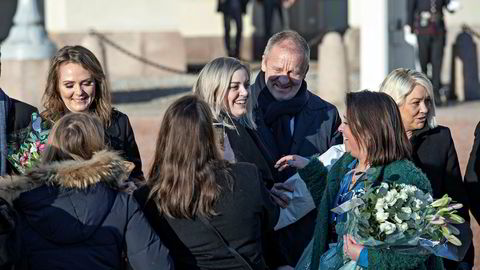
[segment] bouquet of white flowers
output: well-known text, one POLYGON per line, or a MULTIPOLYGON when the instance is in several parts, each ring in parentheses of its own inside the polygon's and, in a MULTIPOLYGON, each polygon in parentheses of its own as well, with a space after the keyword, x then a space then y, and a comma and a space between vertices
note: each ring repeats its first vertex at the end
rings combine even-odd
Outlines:
POLYGON ((338 214, 347 213, 347 221, 344 228, 346 233, 351 234, 358 243, 367 247, 382 248, 387 248, 403 254, 433 254, 451 259, 461 260, 467 249, 459 251, 458 247, 462 246, 462 242, 458 237, 461 231, 453 224, 462 224, 466 221, 456 213, 463 206, 459 203, 453 203, 451 198, 446 195, 440 199, 433 201, 432 196, 411 185, 384 182, 378 186, 357 191, 349 201, 331 210, 338 214))

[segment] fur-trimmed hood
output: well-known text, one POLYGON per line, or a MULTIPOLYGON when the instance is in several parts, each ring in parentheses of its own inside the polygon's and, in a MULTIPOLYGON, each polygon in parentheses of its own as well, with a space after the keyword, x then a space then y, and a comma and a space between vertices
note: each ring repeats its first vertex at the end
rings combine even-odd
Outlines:
POLYGON ((90 160, 81 161, 73 160, 62 161, 40 166, 29 171, 26 175, 20 176, 15 175, 2 177, 0 179, 0 197, 11 203, 22 193, 32 190, 43 185, 55 185, 61 188, 67 188, 84 189, 97 183, 102 182, 113 188, 118 188, 122 186, 127 179, 134 166, 133 163, 126 161, 115 152, 103 150, 94 154, 90 160))
POLYGON ((102 151, 95 154, 90 160, 80 161, 71 160, 56 162, 33 169, 24 176, 11 176, 0 179, 0 196, 12 203, 31 228, 48 240, 57 243, 76 243, 84 241, 99 229, 103 229, 102 225, 106 218, 127 208, 123 203, 126 195, 114 189, 122 186, 134 165, 124 160, 114 152, 102 151))

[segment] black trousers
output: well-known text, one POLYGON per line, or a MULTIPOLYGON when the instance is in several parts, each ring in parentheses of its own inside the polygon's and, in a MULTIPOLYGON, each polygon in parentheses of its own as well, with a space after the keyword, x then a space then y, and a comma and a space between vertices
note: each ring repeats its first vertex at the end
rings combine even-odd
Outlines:
POLYGON ((431 79, 433 86, 434 93, 436 102, 440 101, 440 97, 439 90, 441 86, 441 73, 445 42, 445 34, 431 35, 419 34, 417 36, 419 51, 419 59, 421 67, 423 73, 427 74, 427 66, 430 62, 432 70, 431 79))
POLYGON ((264 10, 264 30, 265 28, 264 38, 265 46, 272 33, 273 24, 274 12, 277 10, 279 14, 282 27, 283 29, 284 22, 281 1, 277 0, 263 0, 264 10))
POLYGON ((224 38, 225 46, 228 56, 239 58, 243 27, 242 18, 242 6, 241 0, 227 0, 226 7, 224 11, 224 26, 225 34, 224 38), (231 40, 230 36, 231 24, 232 19, 236 25, 236 33, 234 47, 232 48, 231 40))

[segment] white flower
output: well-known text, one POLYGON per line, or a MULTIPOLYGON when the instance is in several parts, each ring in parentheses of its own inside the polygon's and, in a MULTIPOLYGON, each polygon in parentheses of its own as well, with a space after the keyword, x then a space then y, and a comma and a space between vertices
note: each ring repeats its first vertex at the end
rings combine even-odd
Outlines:
POLYGON ((397 224, 401 224, 403 221, 399 218, 398 217, 396 213, 394 219, 397 224))
POLYGON ((422 201, 418 199, 414 199, 415 208, 420 208, 423 203, 422 201))
POLYGON ((388 191, 386 197, 385 195, 385 199, 386 203, 390 206, 393 206, 395 204, 399 197, 398 198, 398 193, 395 189, 393 190, 388 191))
POLYGON ((413 194, 418 190, 416 186, 408 185, 407 185, 402 189, 406 192, 410 194, 413 194))
POLYGON ((388 183, 384 182, 382 182, 380 186, 388 190, 389 188, 389 187, 388 183))
POLYGON ((384 222, 388 219, 389 215, 389 213, 385 212, 383 212, 383 210, 381 211, 377 211, 376 214, 376 219, 379 223, 383 223, 384 222))
POLYGON ((378 211, 382 211, 383 213, 383 209, 384 209, 386 205, 385 204, 385 199, 383 198, 379 198, 376 203, 375 208, 378 211))
POLYGON ((404 199, 402 200, 407 201, 408 197, 407 193, 405 192, 407 191, 402 190, 399 194, 399 198, 404 199))
POLYGON ((387 221, 383 222, 385 223, 381 223, 379 227, 381 232, 385 232, 386 235, 392 234, 396 229, 396 228, 395 224, 391 223, 387 221))
POLYGON ((408 224, 406 223, 399 223, 397 224, 396 225, 397 228, 399 230, 397 231, 404 232, 408 229, 408 224))
POLYGON ((412 212, 411 208, 409 207, 403 207, 401 208, 402 212, 403 212, 407 214, 411 214, 412 212))

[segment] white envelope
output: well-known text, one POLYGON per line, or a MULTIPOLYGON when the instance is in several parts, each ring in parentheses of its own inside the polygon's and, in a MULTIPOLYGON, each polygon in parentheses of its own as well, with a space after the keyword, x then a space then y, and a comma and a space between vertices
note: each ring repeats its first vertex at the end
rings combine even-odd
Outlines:
MULTIPOLYGON (((287 226, 297 221, 315 208, 315 205, 312 197, 305 183, 297 172, 284 182, 287 183, 291 183, 294 188, 293 192, 284 191, 283 194, 287 196, 290 200, 287 208, 281 208, 278 222, 274 228, 274 230, 278 230, 287 226)), ((345 146, 342 144, 333 146, 323 154, 317 158, 327 167, 328 171, 333 165, 345 152, 345 146)))

